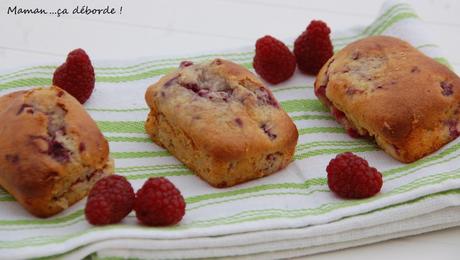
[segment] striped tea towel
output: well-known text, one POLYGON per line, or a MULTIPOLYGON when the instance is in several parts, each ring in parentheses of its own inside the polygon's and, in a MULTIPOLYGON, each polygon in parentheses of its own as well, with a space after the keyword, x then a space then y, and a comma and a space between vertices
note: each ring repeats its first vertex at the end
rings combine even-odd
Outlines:
MULTIPOLYGON (((137 225, 133 213, 120 224, 94 228, 86 222, 83 211, 85 200, 80 202, 53 218, 39 219, 30 216, 5 192, 0 192, 0 259, 11 258, 46 257, 81 258, 90 254, 94 258, 124 257, 139 258, 195 258, 234 256, 265 259, 295 256, 327 251, 460 225, 460 140, 450 143, 434 154, 411 164, 402 164, 392 159, 370 141, 350 138, 317 100, 312 89, 314 78, 298 73, 290 80, 271 89, 297 125, 300 135, 294 162, 286 169, 271 176, 226 189, 215 189, 200 180, 166 151, 151 142, 142 127, 148 111, 144 98, 144 93, 148 85, 177 66, 181 60, 205 61, 218 56, 232 60, 252 69, 253 48, 249 47, 238 52, 216 53, 187 57, 116 62, 94 62, 97 76, 97 84, 94 94, 85 106, 110 142, 111 152, 116 164, 116 173, 126 176, 137 190, 148 177, 165 176, 175 183, 185 196, 187 204, 186 215, 180 224, 172 227, 154 228, 137 225), (384 174, 384 187, 376 197, 360 200, 342 200, 333 195, 327 187, 325 168, 330 159, 339 152, 352 151, 364 157, 384 174)), ((385 34, 401 37, 440 62, 446 62, 439 49, 424 33, 423 24, 408 4, 387 1, 376 20, 369 26, 333 35, 334 47, 338 50, 350 42, 370 35, 385 34)), ((56 65, 45 65, 12 70, 0 74, 0 94, 17 90, 49 85, 56 65)))

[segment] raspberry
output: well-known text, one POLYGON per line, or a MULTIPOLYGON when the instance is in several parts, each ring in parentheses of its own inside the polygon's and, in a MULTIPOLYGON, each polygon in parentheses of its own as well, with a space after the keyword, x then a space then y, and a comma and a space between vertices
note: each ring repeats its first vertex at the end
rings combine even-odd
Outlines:
POLYGON ((316 75, 322 67, 333 54, 333 47, 329 36, 330 30, 326 23, 321 21, 313 20, 302 34, 295 40, 294 47, 294 52, 299 69, 308 74, 316 75))
POLYGON ((161 177, 157 178, 151 178, 146 181, 140 190, 137 191, 136 196, 136 200, 134 205, 134 209, 136 213, 136 216, 141 223, 151 226, 164 226, 176 224, 182 219, 185 213, 185 202, 180 192, 168 179, 161 177))
POLYGON ((112 206, 104 196, 94 196, 91 200, 87 200, 85 211, 85 215, 88 222, 93 225, 105 225, 118 222, 121 220, 117 221, 112 220, 112 206))
POLYGON ((268 35, 257 40, 256 45, 256 53, 252 63, 255 70, 263 79, 272 84, 276 84, 286 80, 292 76, 295 70, 296 64, 294 55, 292 53, 284 43, 268 35))
POLYGON ((65 90, 78 100, 81 104, 85 103, 92 93, 95 83, 95 76, 94 69, 88 56, 83 49, 76 49, 69 53, 65 62, 55 70, 53 77, 53 85, 57 86, 65 90))
POLYGON ((328 185, 331 191, 335 192, 339 196, 345 198, 365 198, 373 196, 380 191, 383 183, 381 173, 374 168, 369 166, 366 160, 350 152, 346 152, 338 155, 333 159, 329 163, 326 170, 328 174, 328 185))
POLYGON ((88 222, 94 225, 103 225, 117 223, 119 222, 131 212, 135 199, 134 191, 130 183, 126 179, 125 177, 117 175, 112 175, 97 181, 89 193, 85 210, 85 214, 88 222))

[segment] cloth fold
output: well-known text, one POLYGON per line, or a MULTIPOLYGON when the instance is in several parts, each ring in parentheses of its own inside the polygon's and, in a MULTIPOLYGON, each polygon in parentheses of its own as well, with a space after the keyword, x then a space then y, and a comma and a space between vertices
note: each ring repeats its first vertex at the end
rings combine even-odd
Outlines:
MULTIPOLYGON (((154 228, 138 225, 132 212, 121 224, 93 228, 84 218, 84 200, 51 219, 37 219, 27 214, 9 194, 0 190, 0 258, 58 257, 76 259, 89 255, 96 259, 112 257, 133 258, 177 258, 236 257, 256 259, 291 257, 346 248, 460 225, 460 143, 457 139, 435 153, 412 164, 403 164, 392 159, 370 141, 350 138, 318 101, 313 92, 314 78, 297 73, 287 82, 271 88, 282 106, 294 120, 300 134, 294 162, 284 170, 271 176, 226 189, 215 189, 203 182, 167 152, 150 141, 143 127, 148 111, 144 98, 145 89, 184 60, 198 62, 218 57, 234 61, 252 70, 253 46, 236 51, 187 56, 127 61, 93 61, 97 76, 95 92, 85 106, 110 143, 111 155, 115 159, 116 173, 125 176, 137 190, 148 177, 166 176, 182 191, 187 203, 186 215, 180 224, 172 227, 154 228), (357 153, 382 172, 384 177, 384 187, 378 195, 365 200, 342 200, 328 190, 325 169, 330 159, 338 153, 346 151, 357 153)), ((332 34, 335 51, 352 41, 372 35, 384 34, 400 37, 440 62, 447 64, 447 59, 443 56, 439 47, 432 41, 412 8, 406 3, 390 1, 384 4, 380 13, 371 25, 332 34)), ((0 94, 36 86, 48 86, 56 65, 44 65, 0 72, 0 94)))
POLYGON ((102 258, 117 255, 118 257, 147 259, 152 257, 165 258, 182 258, 186 255, 191 258, 218 257, 228 256, 230 251, 233 257, 256 259, 269 259, 293 257, 323 252, 372 243, 389 239, 413 235, 460 225, 460 193, 445 197, 455 202, 438 205, 436 201, 424 197, 424 203, 405 204, 374 212, 348 218, 331 223, 303 228, 271 230, 245 233, 223 236, 170 240, 138 239, 115 239, 92 244, 75 251, 66 256, 74 258, 80 258, 92 252, 98 251, 98 257, 102 258), (426 209, 426 213, 423 212, 420 208, 426 209))

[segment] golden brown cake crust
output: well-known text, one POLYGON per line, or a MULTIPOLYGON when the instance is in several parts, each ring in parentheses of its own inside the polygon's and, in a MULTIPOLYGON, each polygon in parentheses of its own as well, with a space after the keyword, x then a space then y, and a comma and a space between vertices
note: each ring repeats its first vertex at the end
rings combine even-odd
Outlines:
POLYGON ((334 110, 336 118, 348 127, 352 127, 362 135, 372 135, 384 150, 395 158, 403 162, 411 162, 435 151, 459 135, 459 128, 460 80, 457 75, 443 65, 425 55, 409 44, 397 38, 385 36, 376 36, 363 39, 350 44, 333 56, 323 67, 319 73, 315 85, 315 92, 322 102, 334 110), (341 119, 340 110, 345 114, 346 120, 341 119))
POLYGON ((226 187, 270 174, 283 168, 291 161, 298 138, 298 132, 293 122, 280 106, 271 93, 253 74, 241 66, 226 60, 218 59, 208 63, 184 66, 160 79, 157 83, 149 87, 146 93, 146 100, 151 110, 146 123, 146 129, 154 141, 168 150, 208 183, 217 187, 226 187))
POLYGON ((77 100, 63 90, 57 87, 51 87, 16 92, 0 97, 0 155, 0 185, 15 197, 17 201, 31 213, 39 217, 48 217, 58 213, 84 197, 95 182, 113 171, 112 161, 109 157, 109 148, 107 142, 95 123, 77 100))

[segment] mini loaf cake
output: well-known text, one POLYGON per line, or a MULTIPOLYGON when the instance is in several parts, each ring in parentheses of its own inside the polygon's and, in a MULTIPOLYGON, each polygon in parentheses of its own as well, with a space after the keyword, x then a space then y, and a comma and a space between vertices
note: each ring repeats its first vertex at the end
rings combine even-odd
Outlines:
POLYGON ((48 217, 60 212, 84 197, 95 182, 113 172, 112 161, 109 157, 109 145, 95 123, 76 99, 63 90, 57 87, 51 87, 16 92, 0 97, 0 185, 15 197, 18 202, 32 214, 39 217, 48 217))
POLYGON ((271 174, 287 166, 292 159, 299 134, 296 127, 285 111, 280 106, 270 91, 250 72, 240 65, 221 59, 215 59, 215 61, 194 65, 190 62, 182 62, 180 68, 165 76, 155 84, 149 87, 146 93, 146 100, 151 110, 144 126, 154 142, 168 150, 199 176, 214 187, 226 187, 271 174))
POLYGON ((396 38, 384 36, 375 36, 354 42, 335 54, 322 68, 317 77, 315 84, 315 93, 324 105, 330 108, 337 121, 343 125, 351 136, 367 136, 374 137, 379 146, 387 153, 401 162, 412 162, 435 151, 458 136, 460 132, 460 78, 445 66, 428 57, 406 42, 396 38))

